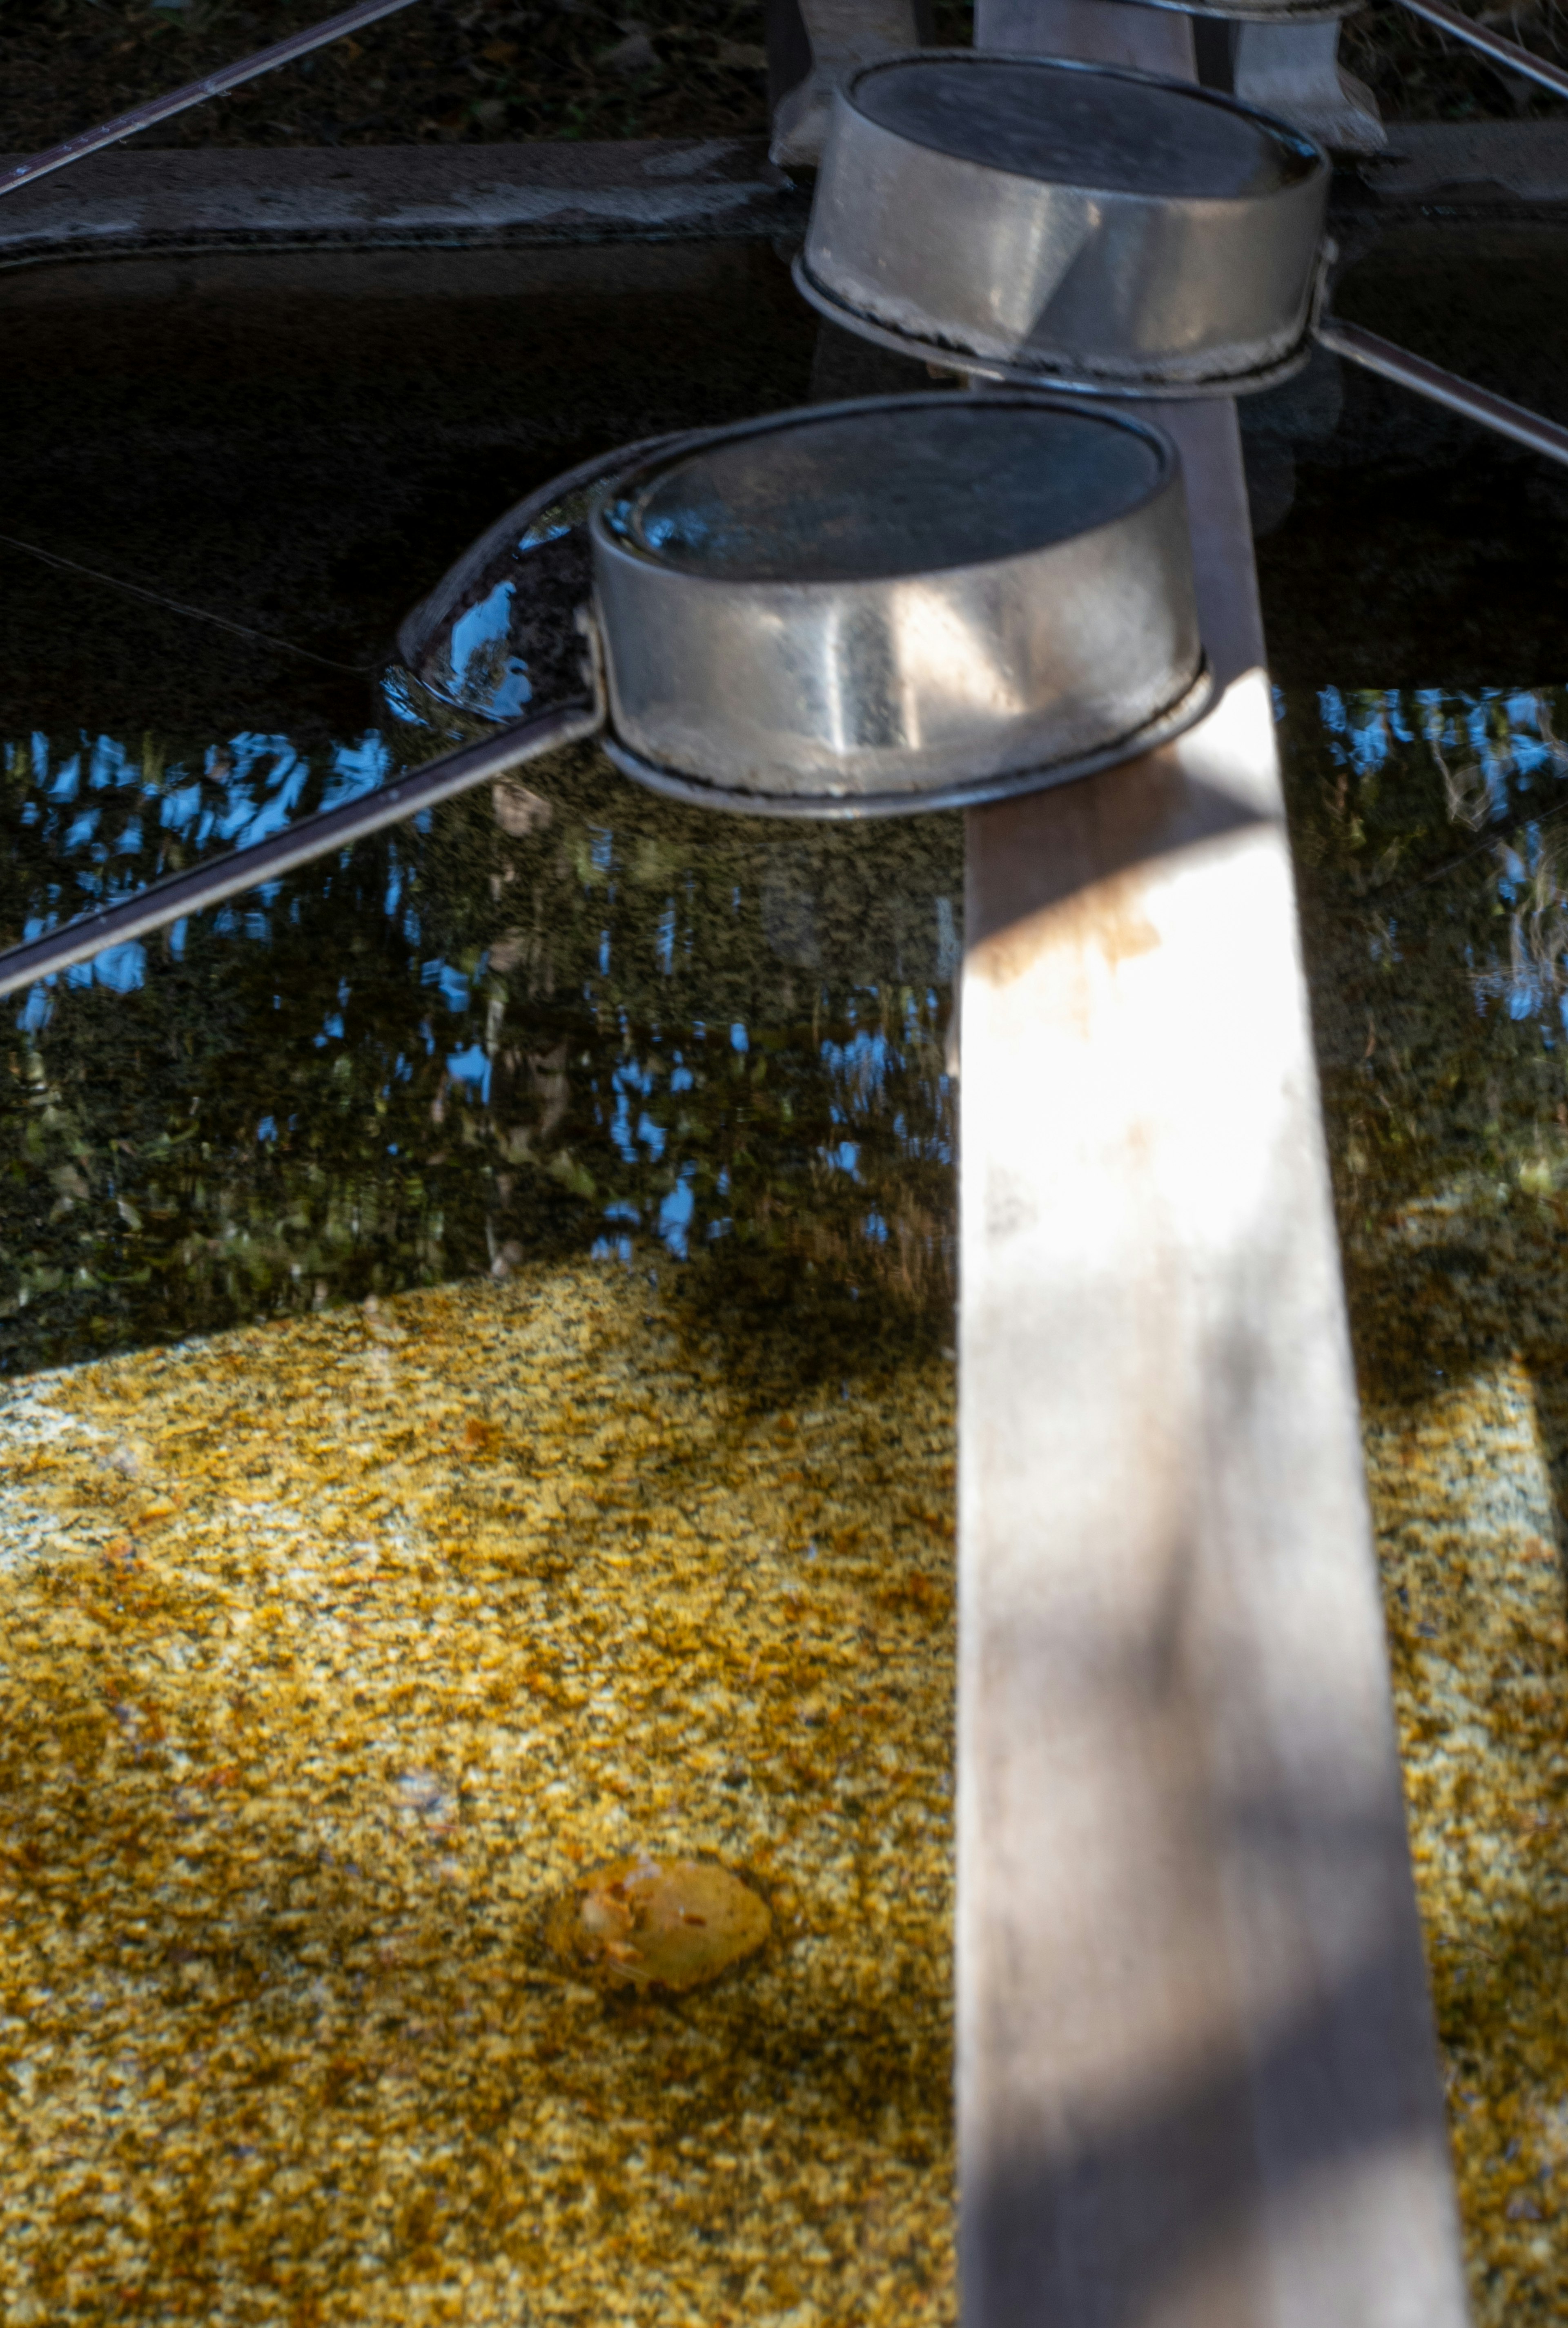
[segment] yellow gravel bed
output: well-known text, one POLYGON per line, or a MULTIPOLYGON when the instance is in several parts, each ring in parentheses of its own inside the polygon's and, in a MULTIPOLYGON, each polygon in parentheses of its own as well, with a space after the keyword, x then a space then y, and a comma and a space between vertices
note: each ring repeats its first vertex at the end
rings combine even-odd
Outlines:
POLYGON ((4 1901, 0 2316, 8 2323, 132 2319, 343 2323, 932 2323, 952 2320, 950 2089, 952 1378, 939 1356, 869 1380, 816 1370, 793 1404, 768 1403, 672 1281, 592 1264, 431 1292, 27 1380, 0 1401, 0 1881, 4 1901), (717 1857, 764 1888, 775 1922, 769 1947, 708 1988, 669 1999, 597 1988, 546 1947, 549 1901, 598 1863, 647 1850, 717 1857))

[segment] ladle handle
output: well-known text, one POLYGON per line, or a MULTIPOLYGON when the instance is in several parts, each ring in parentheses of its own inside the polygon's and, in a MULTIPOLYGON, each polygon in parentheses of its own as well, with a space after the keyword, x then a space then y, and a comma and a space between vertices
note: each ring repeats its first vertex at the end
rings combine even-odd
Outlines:
POLYGON ((307 818, 264 840, 148 885, 123 902, 83 915, 50 933, 0 953, 0 997, 85 961, 111 945, 125 943, 283 875, 377 831, 399 822, 552 749, 593 736, 601 723, 598 709, 584 704, 527 720, 427 764, 409 774, 335 808, 307 818))
POLYGON ((1358 326, 1327 316, 1317 324, 1316 337, 1325 348, 1548 458, 1568 465, 1568 429, 1471 383, 1358 326))
POLYGON ((1441 0, 1399 0, 1399 5, 1457 41, 1561 96, 1568 95, 1568 72, 1490 30, 1441 0))
POLYGON ((262 50, 31 156, 0 174, 0 197, 292 61, 413 4, 413 0, 358 0, 358 4, 335 16, 298 31, 262 50))

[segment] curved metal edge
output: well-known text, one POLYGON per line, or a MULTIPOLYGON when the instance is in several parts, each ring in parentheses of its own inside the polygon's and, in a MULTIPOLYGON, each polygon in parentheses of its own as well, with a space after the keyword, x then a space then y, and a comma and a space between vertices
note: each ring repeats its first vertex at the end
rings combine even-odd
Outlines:
POLYGON ((1140 756, 1176 738, 1197 722, 1211 704, 1215 692, 1214 674, 1206 656, 1194 681, 1179 699, 1135 731, 1098 750, 1064 762, 928 791, 857 795, 826 794, 769 794, 715 785, 640 758, 608 732, 600 737, 601 748, 623 774, 654 793, 689 805, 740 815, 800 821, 857 821, 974 807, 1077 781, 1140 756))
MULTIPOLYGON (((1000 51, 972 48, 919 48, 881 54, 854 68, 840 83, 838 95, 853 112, 859 86, 884 72, 908 66, 954 63, 975 67, 1046 65, 1056 72, 1141 84, 1249 118, 1277 140, 1309 151, 1324 176, 1332 176, 1332 158, 1319 138, 1281 113, 1232 91, 1132 64, 1045 52, 1000 51)), ((1186 5, 1186 0, 1135 0, 1135 5, 1164 5, 1183 14, 1207 13, 1186 5)), ((897 130, 887 134, 927 152, 945 152, 897 130)), ((1257 198, 1223 195, 1192 200, 1225 203, 1257 198)), ((1292 191, 1289 184, 1274 187, 1263 199, 1273 202, 1292 191)), ((1105 196, 1111 190, 1079 185, 1075 190, 1086 195, 1105 196)), ((1283 11, 1256 0, 1266 20, 1283 11)), ((1034 180, 1023 173, 1028 183, 1055 183, 1034 180)), ((1004 167, 1001 175, 1021 174, 1004 167)), ((1163 201, 1165 197, 1138 197, 1163 201)))
POLYGON ((1244 374, 1216 375, 1194 383, 1065 374, 981 356, 943 342, 899 333, 838 298, 811 275, 801 252, 792 259, 792 276, 800 295, 823 316, 856 336, 895 353, 983 382, 1077 399, 1183 401, 1249 395, 1271 389, 1295 376, 1311 358, 1314 334, 1310 321, 1297 344, 1282 360, 1244 374))
MULTIPOLYGON (((910 408, 950 406, 952 391, 914 386, 871 396, 790 407, 700 432, 688 432, 686 438, 650 439, 627 448, 628 465, 611 480, 613 490, 601 494, 586 521, 591 540, 609 557, 625 558, 702 589, 728 592, 755 586, 760 577, 734 570, 712 575, 673 567, 638 540, 611 529, 607 512, 612 498, 634 495, 648 475, 657 474, 687 451, 871 412, 889 415, 910 408)), ((1165 492, 1181 461, 1177 446, 1158 425, 1135 414, 1102 415, 1107 424, 1144 438, 1159 458, 1157 474, 1141 497, 1115 512, 1118 519, 1132 516, 1165 492)), ((1077 396, 1052 396, 1050 382, 1013 380, 994 383, 998 401, 1036 410, 1073 410, 1082 403, 1077 396)), ((605 627, 596 602, 595 635, 602 639, 605 627)), ((960 572, 962 564, 930 571, 960 572)))
POLYGON ((609 449, 556 475, 510 506, 442 575, 429 592, 407 613, 396 634, 397 652, 402 663, 414 672, 437 628, 449 617, 466 589, 481 577, 492 560, 512 545, 529 521, 565 496, 611 478, 621 468, 656 451, 714 433, 701 430, 684 430, 663 433, 609 449))
POLYGON ((1134 0, 1134 4, 1207 18, 1232 22, 1297 23, 1339 20, 1362 12, 1366 0, 1277 0, 1274 5, 1267 0, 1237 0, 1237 5, 1225 5, 1225 0, 1134 0))

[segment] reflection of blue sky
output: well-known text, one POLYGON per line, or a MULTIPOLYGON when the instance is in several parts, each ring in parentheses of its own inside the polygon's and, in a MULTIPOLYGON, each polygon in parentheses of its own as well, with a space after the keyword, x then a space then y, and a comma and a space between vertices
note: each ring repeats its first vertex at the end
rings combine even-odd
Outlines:
POLYGON ((587 495, 578 494, 567 497, 565 501, 552 505, 520 536, 515 546, 518 552, 525 552, 561 539, 571 530, 572 523, 581 523, 587 495))
POLYGON ((422 983, 439 987, 448 1010, 455 1014, 465 1011, 470 1006, 472 996, 471 981, 465 973, 438 957, 424 963, 421 972, 422 983))
POLYGON ((446 1064, 448 1075, 454 1083, 464 1085, 481 1104, 488 1103, 490 1095, 493 1064, 482 1047, 476 1043, 461 1051, 448 1055, 446 1064))
POLYGON ((1362 777, 1379 770, 1395 747, 1423 742, 1443 761, 1457 754, 1483 775, 1493 816, 1505 815, 1516 791, 1530 791, 1535 779, 1568 776, 1568 755, 1552 733, 1550 708, 1544 690, 1490 689, 1451 692, 1432 689, 1345 691, 1330 687, 1319 691, 1319 712, 1335 757, 1362 777))
MULTIPOLYGON (((1556 690, 1322 690, 1315 702, 1292 697, 1291 717, 1374 799, 1380 777, 1418 778, 1435 850, 1423 862, 1475 857, 1454 878, 1502 909, 1474 927, 1474 958, 1461 970, 1484 1009, 1568 1047, 1568 755, 1554 731, 1566 701, 1556 690), (1469 786, 1446 841, 1441 770, 1469 786)), ((709 1154, 711 1113, 682 1103, 700 1082, 760 1088, 759 1110, 778 1087, 759 1072, 786 1045, 790 1073, 800 1071, 802 1037, 765 1018, 753 1027, 742 976, 694 993, 686 983, 656 989, 662 1026, 628 1026, 611 966, 631 958, 619 943, 635 926, 637 962, 646 970, 650 931, 660 968, 688 979, 694 925, 692 894, 653 862, 636 925, 624 917, 629 834, 603 822, 576 831, 590 961, 568 1009, 621 1027, 625 1056, 589 1071, 575 1051, 567 1062, 573 1110, 597 1109, 594 1147, 572 1154, 591 1163, 606 1252, 680 1255, 726 1233, 724 1178, 691 1159, 709 1154)), ((335 805, 388 778, 391 756, 373 729, 305 757, 284 733, 240 730, 202 755, 168 761, 109 737, 32 738, 20 758, 33 784, 18 811, 57 854, 23 934, 35 937, 85 901, 89 882, 106 899, 127 894, 152 870, 162 835, 179 840, 186 856, 278 832, 307 808, 335 805)), ((824 965, 834 1035, 817 1047, 810 1130, 798 1132, 801 1170, 837 1176, 845 1207, 872 1241, 888 1235, 887 1217, 869 1208, 886 1156, 951 1163, 950 1118, 932 1036, 944 1000, 935 987, 846 990, 840 965, 824 965)), ((459 1098, 504 1131, 539 1120, 515 991, 502 1035, 487 1028, 494 990, 483 956, 451 940, 462 961, 422 959, 415 906, 418 854, 390 850, 384 909, 415 951, 408 975, 423 980, 424 1029, 395 1037, 432 1059, 459 1098)), ((57 981, 129 995, 164 953, 184 953, 189 925, 182 921, 155 944, 122 944, 57 981)), ((333 1045, 372 1039, 342 996, 324 1018, 317 986, 306 1025, 289 1022, 292 997, 280 997, 279 1037, 331 1065, 333 1045)), ((205 929, 249 944, 265 942, 279 890, 272 885, 208 915, 205 929)), ((925 906, 924 962, 954 971, 962 945, 962 904, 944 896, 925 906)), ((1385 918, 1367 942, 1398 952, 1401 876, 1367 904, 1385 918)), ((15 1005, 23 1028, 47 1025, 52 997, 40 988, 15 1005)), ((414 1070, 389 1050, 386 1077, 407 1079, 414 1070)), ((735 889, 730 906, 754 913, 757 895, 735 889)), ((811 978, 796 981, 803 1017, 812 1008, 811 978)), ((721 925, 729 918, 721 889, 710 910, 721 925)), ((280 1136, 268 1117, 256 1139, 280 1136)))
POLYGON ((654 1073, 632 1060, 622 1064, 611 1077, 615 1103, 608 1130, 624 1160, 634 1163, 643 1160, 643 1150, 656 1159, 664 1153, 666 1132, 643 1103, 656 1088, 654 1073), (632 1122, 634 1108, 637 1121, 632 1122))
POLYGON ((77 984, 99 983, 121 993, 128 992, 143 985, 146 970, 146 947, 139 942, 130 942, 105 950, 90 962, 75 965, 68 973, 70 982, 77 984))
POLYGON ((390 770, 390 756, 385 739, 374 730, 367 732, 357 744, 341 743, 331 747, 332 774, 324 786, 321 807, 327 812, 372 789, 385 780, 390 770))
MULTIPOLYGON (((166 841, 177 840, 184 857, 262 840, 309 811, 334 806, 389 778, 392 756, 373 729, 307 755, 282 732, 239 730, 197 756, 162 759, 153 745, 131 750, 112 738, 31 739, 32 791, 21 807, 41 825, 57 853, 59 887, 42 887, 26 935, 36 936, 95 896, 108 901, 133 892, 155 872, 166 841)), ((753 1027, 721 988, 711 996, 711 1018, 677 1010, 663 1026, 634 1032, 611 974, 624 927, 618 903, 625 836, 616 825, 597 823, 582 834, 582 900, 595 900, 598 972, 587 971, 581 1001, 621 1024, 624 1054, 587 1089, 577 1061, 568 1070, 607 1143, 594 1164, 606 1251, 629 1254, 638 1246, 684 1258, 698 1241, 727 1234, 728 1173, 703 1170, 686 1095, 718 1075, 768 1087, 768 1063, 786 1037, 767 1020, 753 1027)), ((936 990, 844 991, 835 981, 835 1039, 820 1044, 815 1072, 826 1083, 819 1124, 801 1152, 800 1167, 859 1175, 869 1138, 892 1133, 897 1150, 912 1158, 946 1152, 941 1127, 912 1095, 909 1122, 889 1104, 888 1087, 918 1056, 921 1080, 939 1110, 942 1078, 929 1050, 936 990)), ((388 923, 407 936, 427 1014, 413 1045, 446 1070, 442 1084, 471 1109, 491 1110, 509 1137, 519 1100, 525 1123, 533 1104, 527 1041, 505 1032, 484 953, 421 959, 410 855, 391 850, 383 899, 388 923)), ((290 995, 277 997, 279 1045, 300 1043, 313 1057, 373 1040, 372 1012, 353 1019, 346 981, 324 1009, 315 988, 308 1025, 289 1024, 290 995)), ((185 954, 191 922, 183 918, 153 946, 123 944, 55 981, 129 993, 145 981, 150 959, 185 954)), ((202 916, 208 938, 266 944, 285 888, 276 880, 202 916)), ((656 959, 668 973, 694 949, 693 883, 653 897, 656 959)), ((940 959, 955 964, 961 942, 952 899, 933 900, 940 959)), ((18 1005, 23 1026, 47 1025, 52 997, 41 987, 18 1005)), ((253 1136, 264 1148, 285 1136, 283 1116, 263 1116, 253 1136)), ((388 1056, 387 1086, 415 1073, 408 1059, 388 1056)), ((867 1214, 863 1232, 873 1240, 887 1234, 879 1215, 867 1214)), ((470 634, 497 636, 495 607, 470 634)), ((747 893, 736 886, 729 905, 743 912, 747 893)))
MULTIPOLYGON (((134 850, 142 847, 142 810, 155 802, 157 825, 199 849, 213 837, 229 843, 249 843, 284 828, 300 807, 312 769, 286 737, 242 731, 208 750, 200 773, 179 762, 164 765, 153 756, 134 756, 115 738, 101 737, 52 763, 51 739, 39 734, 31 738, 35 793, 61 805, 83 804, 61 837, 64 851, 74 854, 101 834, 117 850, 134 850), (83 798, 83 794, 121 793, 127 821, 117 831, 105 820, 108 803, 83 798)), ((330 746, 319 807, 332 809, 383 782, 391 764, 388 746, 379 733, 371 729, 360 737, 330 746)), ((24 804, 23 821, 37 822, 37 800, 24 804)))
MULTIPOLYGON (((21 823, 35 828, 47 818, 46 803, 72 812, 59 835, 60 854, 74 872, 93 868, 92 895, 105 906, 136 894, 150 877, 146 868, 112 862, 143 856, 150 845, 148 822, 195 852, 212 843, 242 847, 284 830, 306 808, 330 809, 374 787, 389 774, 391 756, 378 731, 330 746, 319 802, 306 799, 313 768, 285 735, 241 731, 208 751, 200 772, 180 762, 164 764, 150 747, 136 755, 113 737, 82 739, 62 753, 41 732, 29 738, 34 793, 21 805, 21 823)), ((70 985, 98 984, 125 993, 144 983, 146 949, 136 942, 114 947, 66 973, 70 985)), ((266 938, 266 908, 278 893, 273 882, 249 899, 214 912, 215 930, 266 938)), ((20 1022, 35 1030, 48 1021, 47 1003, 30 997, 20 1022)), ((63 916, 58 912, 29 919, 23 936, 40 937, 63 916)), ((183 953, 187 923, 174 925, 166 942, 176 959, 183 953)), ((64 918, 82 908, 80 894, 66 905, 64 918)))
POLYGON ((862 1030, 843 1046, 824 1040, 821 1047, 824 1064, 856 1094, 870 1098, 884 1081, 894 1058, 887 1037, 878 1028, 874 1032, 862 1030))
POLYGON ((453 624, 450 645, 451 690, 456 699, 495 718, 514 718, 531 699, 532 690, 526 663, 519 657, 503 653, 510 631, 514 583, 505 579, 453 624))
MULTIPOLYGON (((1374 781, 1397 752, 1425 747, 1441 776, 1456 842, 1473 833, 1476 861, 1469 878, 1486 882, 1507 914, 1499 930, 1501 947, 1488 962, 1467 953, 1472 989, 1479 1007, 1499 1004, 1512 1020, 1539 1019, 1543 1042, 1551 1047, 1568 1011, 1568 829, 1549 821, 1568 806, 1568 754, 1554 728, 1557 690, 1396 690, 1347 692, 1326 688, 1318 699, 1332 756, 1361 782, 1374 781)), ((1369 940, 1374 959, 1399 958, 1398 912, 1390 908, 1369 940)), ((1469 854, 1461 847, 1458 879, 1469 854)))
POLYGON ((675 1186, 663 1198, 659 1210, 659 1232, 670 1252, 677 1258, 687 1258, 690 1228, 695 1207, 694 1193, 691 1185, 695 1168, 689 1164, 683 1167, 675 1186))
MULTIPOLYGON (((608 1233, 593 1248, 603 1257, 633 1260, 639 1233, 657 1237, 670 1253, 683 1259, 690 1251, 699 1193, 695 1164, 676 1161, 673 1184, 662 1177, 679 1156, 684 1129, 678 1103, 700 1080, 701 1050, 692 1065, 682 1048, 657 1049, 646 1056, 624 1056, 610 1075, 600 1120, 627 1169, 649 1173, 664 1193, 638 1203, 618 1197, 601 1209, 608 1233)), ((897 1150, 911 1159, 951 1162, 952 1141, 939 1127, 924 1122, 913 1131, 902 1109, 885 1116, 887 1084, 907 1068, 909 1051, 928 1045, 940 999, 934 989, 902 994, 904 1024, 890 1034, 882 1024, 883 999, 874 988, 850 999, 848 1013, 872 1020, 842 1041, 822 1039, 817 1048, 831 1094, 825 1112, 840 1131, 814 1152, 826 1169, 859 1179, 864 1144, 856 1127, 874 1115, 890 1126, 897 1150)), ((734 1058, 748 1058, 758 1045, 758 1035, 738 1018, 712 1031, 734 1058)), ((884 1216, 872 1212, 862 1221, 862 1232, 870 1242, 884 1243, 889 1232, 884 1216)), ((713 1217, 700 1232, 709 1243, 729 1233, 728 1217, 713 1217)), ((728 1194, 728 1170, 720 1170, 711 1186, 719 1199, 728 1194)), ((692 1020, 689 1033, 700 1047, 709 1033, 704 1021, 692 1020)), ((946 1089, 947 1077, 940 1073, 927 1076, 932 1094, 946 1089)))

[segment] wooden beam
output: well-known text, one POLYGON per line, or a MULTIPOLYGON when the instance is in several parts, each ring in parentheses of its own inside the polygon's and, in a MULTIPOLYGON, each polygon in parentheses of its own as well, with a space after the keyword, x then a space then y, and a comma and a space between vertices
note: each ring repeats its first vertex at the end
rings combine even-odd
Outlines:
MULTIPOLYGON (((962 1032, 958 2064, 962 2314, 965 2328, 1458 2328, 1467 2316, 1435 2049, 1408 1858, 1382 1623, 1234 406, 1210 402, 1146 408, 1178 438, 1187 469, 1203 622, 1223 689, 1214 712, 1178 746, 1078 785, 970 813, 962 1032)), ((1064 53, 1047 0, 1034 0, 1032 47, 1064 53)), ((1105 0, 1119 23, 1141 17, 1168 43, 1169 17, 1105 0)))

